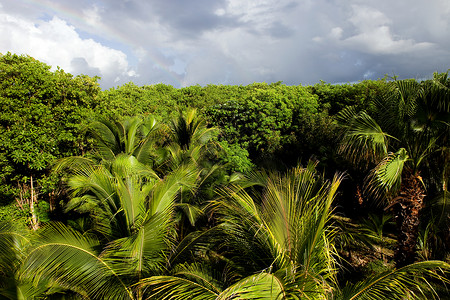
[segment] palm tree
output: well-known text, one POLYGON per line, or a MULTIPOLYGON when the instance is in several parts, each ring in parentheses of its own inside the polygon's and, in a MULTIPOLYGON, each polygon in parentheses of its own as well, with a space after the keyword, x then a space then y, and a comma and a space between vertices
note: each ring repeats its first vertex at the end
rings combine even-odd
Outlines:
POLYGON ((198 176, 195 185, 188 189, 183 187, 176 205, 177 219, 177 226, 178 236, 180 241, 193 231, 197 231, 193 228, 199 220, 205 222, 206 217, 204 213, 206 205, 215 195, 214 189, 219 185, 227 183, 228 178, 225 174, 221 164, 218 162, 217 155, 221 150, 214 141, 214 136, 218 134, 218 129, 213 127, 208 127, 205 119, 194 109, 190 108, 184 112, 180 111, 176 117, 170 121, 167 132, 169 132, 168 141, 163 150, 166 152, 166 159, 163 164, 156 166, 159 173, 163 173, 183 165, 195 165, 198 170, 198 176))
POLYGON ((169 144, 166 146, 169 153, 169 165, 176 167, 182 163, 187 162, 192 162, 200 164, 207 154, 210 147, 212 145, 211 140, 217 133, 219 129, 213 128, 208 128, 205 120, 197 113, 196 109, 188 109, 185 113, 179 111, 178 116, 171 121, 168 127, 170 132, 169 137, 169 144))
POLYGON ((135 116, 133 117, 126 117, 121 121, 101 120, 92 122, 88 128, 88 133, 94 140, 94 145, 98 158, 106 160, 113 160, 117 155, 122 154, 132 155, 140 162, 148 165, 152 165, 154 160, 157 156, 155 150, 156 144, 161 141, 157 140, 163 129, 163 128, 152 115, 145 118, 135 116))
POLYGON ((365 111, 356 112, 354 108, 345 109, 338 117, 344 132, 341 144, 340 152, 357 164, 366 166, 372 163, 375 165, 366 180, 366 194, 373 197, 387 199, 389 207, 393 208, 398 228, 398 243, 395 253, 396 267, 402 267, 415 262, 415 250, 418 234, 420 213, 423 207, 426 194, 425 180, 421 177, 423 168, 432 156, 443 151, 446 145, 443 141, 448 141, 449 131, 449 122, 448 87, 442 86, 436 79, 440 76, 436 75, 430 86, 411 80, 403 80, 391 82, 389 89, 378 99, 373 104, 373 116, 365 111), (435 89, 438 84, 440 89, 435 89))
POLYGON ((195 187, 209 177, 215 168, 205 171, 198 164, 202 155, 203 148, 209 139, 206 135, 214 129, 207 129, 203 122, 196 121, 193 114, 188 114, 188 131, 190 143, 181 147, 183 152, 191 151, 188 155, 197 158, 180 161, 178 166, 174 164, 158 176, 151 167, 155 161, 148 159, 155 149, 152 139, 157 127, 154 122, 145 123, 139 118, 128 118, 121 122, 96 122, 91 124, 91 132, 99 159, 72 157, 61 160, 54 170, 66 169, 70 173, 67 182, 72 198, 67 204, 66 211, 74 210, 89 217, 93 227, 83 235, 61 224, 55 224, 43 230, 39 241, 32 249, 25 261, 24 269, 27 274, 35 273, 37 277, 57 283, 84 297, 109 297, 108 288, 111 284, 118 287, 114 290, 125 298, 139 299, 143 296, 139 288, 130 288, 130 284, 145 277, 162 273, 169 263, 173 263, 188 251, 184 245, 188 244, 192 248, 200 239, 190 234, 180 237, 178 232, 174 230, 176 223, 176 208, 186 211, 190 222, 195 222, 195 209, 188 203, 179 202, 185 195, 199 190, 195 187), (80 276, 92 279, 98 276, 99 280, 97 284, 87 284, 80 276), (84 256, 85 264, 76 259, 84 256))
MULTIPOLYGON (((96 157, 90 161, 85 158, 68 158, 61 160, 55 169, 72 168, 80 171, 83 165, 94 165, 96 160, 106 167, 111 168, 111 164, 116 164, 117 158, 127 156, 127 160, 134 160, 141 164, 140 171, 146 166, 149 172, 162 177, 171 172, 178 169, 181 164, 198 169, 198 181, 195 189, 184 187, 178 198, 176 211, 184 217, 193 225, 202 213, 201 208, 189 199, 198 198, 200 191, 204 191, 203 187, 214 181, 214 175, 219 165, 205 164, 206 148, 216 129, 212 128, 207 128, 204 120, 198 116, 195 110, 190 110, 184 114, 180 112, 178 117, 172 121, 170 126, 159 124, 150 116, 144 119, 140 117, 127 117, 120 121, 114 121, 104 120, 92 122, 89 127, 90 136, 94 138, 94 142, 96 157)), ((141 171, 138 175, 143 175, 141 171)))
POLYGON ((45 279, 85 297, 97 299, 141 299, 143 295, 140 289, 132 285, 140 279, 165 271, 167 258, 175 247, 176 233, 173 229, 175 202, 183 186, 193 185, 197 178, 196 166, 184 165, 162 178, 158 178, 152 170, 137 161, 135 157, 120 153, 113 161, 98 165, 85 160, 83 164, 78 164, 68 182, 72 197, 67 206, 67 210, 75 210, 81 213, 89 214, 93 224, 92 230, 82 234, 61 224, 53 224, 44 229, 26 257, 23 269, 25 274, 34 274, 36 280, 45 279))
POLYGON ((293 295, 316 298, 320 295, 325 296, 331 292, 336 273, 331 242, 333 231, 328 222, 331 215, 331 204, 341 180, 340 176, 336 176, 332 182, 322 181, 315 171, 315 164, 311 164, 306 168, 297 168, 284 176, 277 173, 269 174, 259 173, 252 180, 263 186, 263 193, 250 194, 240 187, 228 188, 222 191, 223 199, 215 203, 224 221, 223 230, 227 233, 224 237, 231 269, 236 265, 240 265, 240 270, 244 271, 238 280, 228 286, 223 286, 220 279, 216 279, 199 266, 184 266, 171 276, 150 277, 141 281, 142 287, 151 286, 156 295, 164 299, 231 299, 237 297, 241 299, 272 299, 283 298, 293 295))
POLYGON ((223 198, 213 204, 224 222, 206 231, 191 233, 178 244, 172 229, 175 198, 181 185, 195 182, 196 173, 185 166, 161 179, 156 178, 131 157, 119 154, 109 167, 87 164, 69 181, 74 197, 69 207, 94 214, 95 231, 103 233, 99 237, 91 232, 81 233, 58 223, 45 226, 24 256, 20 274, 34 283, 43 283, 47 294, 68 291, 83 298, 100 299, 220 299, 283 299, 308 297, 314 299, 332 298, 338 294, 351 300, 361 296, 403 294, 416 283, 408 277, 422 270, 448 266, 440 262, 409 266, 340 290, 337 286, 332 239, 334 231, 330 223, 332 202, 341 179, 338 175, 332 182, 324 181, 316 172, 312 163, 306 168, 296 168, 287 175, 258 173, 243 185, 222 189, 223 198), (213 249, 211 238, 217 246, 221 240, 222 247, 213 249), (247 186, 255 186, 255 190, 245 191, 247 186))
POLYGON ((137 275, 142 276, 143 268, 149 268, 153 265, 157 265, 156 260, 160 259, 161 249, 167 248, 169 230, 175 205, 175 200, 180 191, 182 186, 192 186, 195 182, 197 175, 196 167, 188 166, 181 167, 161 179, 156 177, 153 172, 144 165, 135 162, 135 157, 122 155, 116 158, 112 165, 111 171, 102 166, 80 171, 78 175, 71 177, 68 183, 73 193, 73 197, 68 204, 67 209, 75 209, 81 212, 88 212, 94 220, 94 229, 109 241, 109 249, 111 253, 122 261, 127 268, 135 267, 137 275), (127 247, 136 248, 139 244, 139 252, 128 252, 127 247), (146 257, 150 261, 143 261, 145 252, 146 257), (126 261, 127 254, 130 261, 126 261))
MULTIPOLYGON (((449 265, 440 261, 423 262, 384 272, 341 288, 336 281, 337 268, 333 240, 335 232, 332 222, 332 210, 331 205, 342 177, 337 174, 330 183, 316 173, 314 163, 310 163, 306 168, 296 168, 284 175, 277 173, 257 173, 242 185, 223 189, 221 193, 223 197, 215 203, 217 211, 221 213, 223 222, 216 229, 217 238, 222 239, 221 248, 210 249, 210 258, 192 263, 179 264, 172 269, 172 274, 143 278, 139 283, 152 299, 212 299, 381 299, 403 299, 407 295, 420 297, 427 276, 436 277, 441 280, 446 280, 432 270, 440 268, 449 269, 449 265), (214 257, 223 263, 219 269, 220 264, 214 264, 214 257), (257 187, 253 190, 247 190, 249 186, 257 187)), ((205 251, 202 256, 208 257, 205 251)))

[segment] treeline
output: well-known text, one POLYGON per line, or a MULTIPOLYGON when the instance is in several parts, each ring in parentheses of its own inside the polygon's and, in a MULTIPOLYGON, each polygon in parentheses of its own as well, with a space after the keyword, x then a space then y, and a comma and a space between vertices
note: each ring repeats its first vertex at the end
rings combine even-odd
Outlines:
POLYGON ((159 84, 139 87, 131 83, 104 91, 100 89, 96 78, 71 75, 60 69, 51 71, 49 66, 30 57, 7 53, 0 56, 0 225, 0 297, 15 299, 22 293, 25 297, 112 299, 274 299, 300 298, 329 299, 427 298, 448 293, 446 277, 449 269, 450 223, 448 199, 450 115, 450 80, 446 72, 424 81, 387 79, 336 85, 321 82, 312 86, 256 83, 245 86, 208 85, 180 88, 159 84))
POLYGON ((30 57, 7 54, 2 56, 1 95, 2 110, 1 117, 1 184, 0 191, 1 199, 7 201, 26 193, 33 175, 44 199, 56 186, 49 172, 50 163, 59 158, 87 153, 93 147, 86 137, 87 125, 94 120, 105 119, 120 121, 126 116, 154 116, 158 121, 168 123, 181 111, 195 107, 200 115, 205 117, 210 127, 217 127, 221 129, 218 140, 229 153, 225 159, 230 162, 229 166, 232 171, 244 171, 255 165, 263 165, 291 167, 314 156, 323 164, 330 159, 335 148, 336 132, 332 117, 345 107, 354 105, 363 109, 385 87, 386 81, 364 81, 356 84, 336 85, 321 83, 314 86, 289 86, 279 83, 270 84, 256 83, 246 86, 209 85, 204 87, 194 86, 177 89, 167 85, 159 84, 139 87, 131 83, 104 91, 100 89, 96 78, 85 76, 73 76, 59 69, 54 72, 50 71, 50 67, 30 57))

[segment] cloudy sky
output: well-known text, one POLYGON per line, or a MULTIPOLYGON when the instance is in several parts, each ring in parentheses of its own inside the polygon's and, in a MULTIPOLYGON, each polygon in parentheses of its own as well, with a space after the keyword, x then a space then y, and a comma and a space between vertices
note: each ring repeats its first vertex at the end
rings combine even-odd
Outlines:
POLYGON ((445 72, 450 66, 450 0, 205 0, 0 0, 0 53, 10 52, 30 55, 54 67, 59 66, 69 73, 101 76, 101 86, 105 89, 133 81, 137 86, 162 82, 176 87, 200 84, 248 84, 254 82, 283 82, 290 85, 317 83, 321 80, 332 83, 353 82, 361 80, 382 78, 385 74, 408 78, 429 78, 434 71, 445 72))

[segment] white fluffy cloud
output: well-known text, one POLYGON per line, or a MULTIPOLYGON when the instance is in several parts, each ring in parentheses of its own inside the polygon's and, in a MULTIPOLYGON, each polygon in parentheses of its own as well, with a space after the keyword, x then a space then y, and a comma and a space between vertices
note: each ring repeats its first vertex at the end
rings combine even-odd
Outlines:
POLYGON ((73 26, 67 24, 67 22, 55 16, 51 19, 47 21, 41 20, 35 23, 18 17, 5 14, 0 14, 0 52, 4 53, 8 51, 20 54, 27 54, 37 58, 46 63, 54 67, 58 66, 68 72, 79 74, 98 75, 104 77, 107 81, 119 77, 130 79, 133 74, 129 67, 125 53, 114 49, 109 48, 91 39, 82 39, 73 26))
MULTIPOLYGON (((342 40, 342 44, 347 48, 373 54, 397 54, 419 50, 428 50, 432 48, 434 44, 427 42, 417 42, 413 39, 407 39, 400 37, 395 37, 390 27, 393 22, 383 13, 379 10, 372 7, 360 5, 353 5, 352 7, 353 13, 349 20, 351 24, 355 27, 357 33, 354 35, 342 40)), ((335 35, 332 30, 332 35, 335 35)))

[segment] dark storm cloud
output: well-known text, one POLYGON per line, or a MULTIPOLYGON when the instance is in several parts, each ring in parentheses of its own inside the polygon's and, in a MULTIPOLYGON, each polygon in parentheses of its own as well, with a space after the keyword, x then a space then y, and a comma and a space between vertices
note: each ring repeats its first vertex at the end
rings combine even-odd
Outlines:
POLYGON ((220 9, 225 10, 227 7, 227 2, 223 0, 195 0, 191 1, 177 0, 172 1, 158 0, 156 1, 152 1, 148 7, 154 11, 162 24, 169 24, 175 30, 183 32, 190 32, 193 34, 198 34, 205 30, 210 30, 219 27, 236 27, 241 23, 235 18, 224 15, 221 15, 217 13, 220 9))
POLYGON ((131 80, 139 85, 163 82, 177 86, 197 84, 246 84, 256 81, 283 81, 288 84, 312 84, 322 80, 329 82, 352 82, 360 80, 382 78, 385 74, 421 78, 430 77, 434 71, 446 71, 450 66, 450 4, 449 0, 354 0, 350 1, 316 0, 266 0, 252 1, 230 0, 148 0, 80 0, 44 0, 37 2, 0 0, 0 52, 11 51, 29 52, 38 58, 59 65, 65 64, 74 72, 99 72, 102 76, 102 87, 114 86, 131 80), (50 51, 51 47, 61 49, 56 55, 50 51), (70 40, 64 37, 72 35, 70 40))
POLYGON ((201 36, 203 31, 213 30, 217 28, 235 28, 242 25, 238 17, 221 14, 221 10, 224 11, 228 4, 226 0, 194 0, 190 1, 178 0, 167 1, 163 0, 143 1, 132 0, 128 1, 113 1, 106 6, 107 10, 112 12, 115 17, 121 16, 127 18, 132 18, 135 22, 144 23, 158 22, 162 26, 170 29, 170 33, 174 36, 182 38, 195 38, 201 36))

